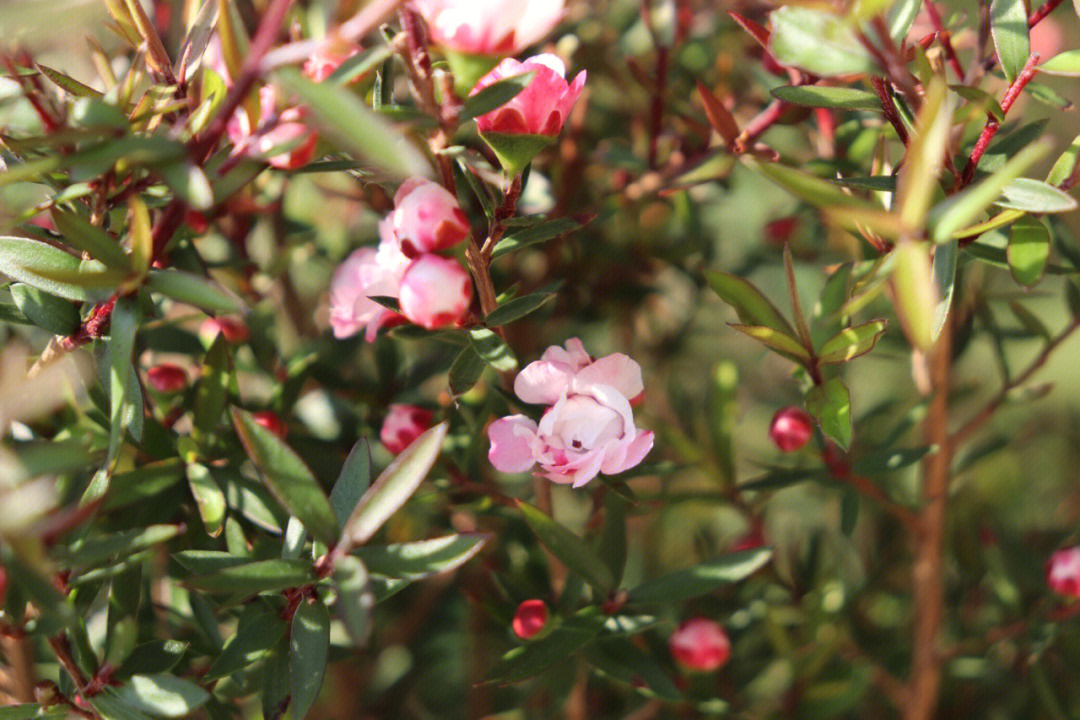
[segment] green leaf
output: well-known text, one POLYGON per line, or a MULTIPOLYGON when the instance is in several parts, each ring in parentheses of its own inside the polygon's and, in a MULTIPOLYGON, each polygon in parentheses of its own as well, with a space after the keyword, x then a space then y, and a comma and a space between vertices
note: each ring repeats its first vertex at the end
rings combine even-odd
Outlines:
POLYGON ((164 543, 180 535, 183 529, 182 525, 162 524, 116 533, 100 538, 95 538, 79 541, 59 553, 61 565, 69 569, 86 569, 130 556, 144 550, 164 543))
POLYGON ((105 720, 150 720, 150 716, 119 697, 116 690, 107 686, 104 691, 89 698, 88 701, 93 708, 105 720))
POLYGON ((270 592, 278 592, 282 590, 312 584, 318 579, 309 561, 294 559, 269 559, 224 568, 212 574, 196 576, 187 580, 186 584, 193 589, 216 593, 228 593, 247 596, 270 592))
POLYGON ((509 346, 494 332, 486 328, 474 328, 468 331, 472 348, 482 360, 500 372, 509 372, 517 369, 518 362, 509 346))
POLYGON ((92 257, 100 261, 108 268, 125 272, 129 271, 131 266, 130 260, 119 243, 106 231, 87 222, 76 214, 64 212, 54 209, 51 213, 51 217, 59 233, 63 236, 66 243, 76 249, 87 253, 92 257))
POLYGON ((823 364, 838 363, 843 363, 870 352, 884 333, 888 323, 883 319, 878 319, 842 330, 824 343, 818 353, 819 362, 823 364))
MULTIPOLYGON (((9 705, 4 707, 0 707, 0 720, 30 720, 39 716, 39 712, 44 707, 37 703, 25 703, 27 704, 9 705)), ((67 715, 66 710, 63 715, 67 715)))
POLYGON ((172 718, 183 718, 193 713, 210 699, 210 694, 198 685, 170 674, 156 674, 152 675, 134 675, 121 687, 115 690, 118 697, 135 708, 159 717, 172 718))
POLYGON ((815 386, 807 396, 807 409, 819 421, 823 432, 845 451, 849 448, 852 437, 852 428, 849 391, 839 378, 832 378, 822 385, 815 386))
POLYGON ((1032 287, 1040 281, 1045 272, 1050 250, 1050 232, 1046 225, 1036 218, 1025 217, 1016 221, 1012 226, 1006 255, 1010 270, 1017 283, 1026 287, 1032 287))
POLYGON ((613 583, 616 587, 621 580, 625 569, 627 553, 627 525, 626 518, 628 501, 615 492, 608 492, 603 500, 605 509, 603 530, 596 543, 596 554, 612 573, 613 583))
POLYGON ((978 88, 961 85, 950 85, 949 88, 957 94, 991 115, 999 122, 1004 122, 1005 116, 997 99, 992 95, 978 88))
POLYGON ((25 283, 49 293, 69 300, 83 302, 94 300, 99 295, 90 288, 72 281, 77 278, 82 263, 79 258, 42 242, 18 237, 0 236, 0 272, 13 280, 25 283), (56 281, 52 276, 65 273, 71 277, 56 281))
POLYGON ((173 559, 192 574, 201 575, 216 573, 222 570, 250 563, 251 559, 246 555, 218 551, 202 550, 186 550, 173 554, 173 559))
POLYGON ((301 602, 293 617, 290 638, 289 669, 291 692, 291 717, 302 720, 316 699, 321 688, 326 667, 330 641, 330 615, 325 605, 316 598, 313 602, 301 602))
POLYGON ((263 658, 275 647, 286 631, 286 626, 278 612, 259 609, 253 606, 251 611, 242 616, 236 633, 226 644, 202 679, 207 682, 233 675, 263 658))
POLYGON ((471 345, 464 348, 455 359, 449 371, 449 384, 452 395, 458 397, 469 391, 479 380, 487 365, 471 345))
POLYGON ((1076 209, 1078 204, 1075 198, 1064 191, 1048 183, 1028 178, 1018 178, 1002 189, 1001 197, 995 203, 1001 207, 1035 213, 1062 213, 1076 209))
POLYGON ((202 211, 211 208, 214 204, 214 197, 212 188, 209 181, 201 168, 189 161, 162 164, 158 169, 167 184, 177 196, 193 209, 202 211))
POLYGON ((1007 161, 1002 168, 978 183, 956 194, 934 207, 930 214, 933 241, 941 243, 952 238, 957 231, 968 226, 987 208, 998 199, 1003 189, 1007 186, 1029 167, 1049 151, 1049 145, 1044 142, 1038 142, 1025 147, 1007 161))
POLYGON ((859 459, 852 468, 855 473, 863 475, 873 475, 890 473, 912 465, 920 460, 932 450, 935 446, 921 446, 923 447, 882 450, 873 452, 859 459))
POLYGON ((195 440, 214 431, 217 427, 226 404, 229 380, 228 364, 229 360, 228 343, 223 334, 219 333, 204 358, 195 392, 193 427, 195 440))
POLYGON ((876 66, 872 56, 860 43, 851 25, 842 18, 828 11, 798 6, 784 6, 770 13, 772 28, 769 43, 769 50, 777 61, 783 65, 797 67, 819 76, 826 77, 874 72, 876 66))
POLYGON ((544 546, 569 569, 580 576, 605 596, 614 589, 614 578, 610 569, 597 557, 583 540, 538 509, 519 500, 517 504, 525 520, 544 546))
POLYGON ((588 648, 584 659, 605 675, 630 686, 649 697, 657 697, 674 702, 681 700, 682 695, 671 679, 653 656, 645 652, 627 638, 615 638, 604 640, 588 648))
POLYGON ((341 558, 335 566, 332 577, 338 596, 335 607, 345 626, 350 637, 357 646, 365 646, 371 627, 371 613, 375 600, 366 568, 360 559, 354 556, 348 555, 341 558))
POLYGON ((1075 137, 1067 150, 1061 154, 1055 162, 1046 179, 1046 182, 1054 186, 1059 186, 1071 177, 1076 167, 1077 163, 1078 155, 1080 155, 1080 135, 1075 137))
POLYGON ((492 252, 492 259, 496 259, 502 256, 531 245, 547 241, 564 234, 580 228, 581 224, 569 218, 558 218, 548 220, 524 229, 511 233, 498 242, 492 252))
POLYGON ((234 427, 248 455, 260 473, 268 489, 282 505, 301 521, 311 535, 328 546, 334 545, 340 536, 338 523, 328 499, 311 472, 296 453, 270 430, 258 424, 250 413, 234 407, 232 413, 234 427))
POLYGON ((192 463, 187 466, 186 474, 190 490, 197 504, 200 516, 208 534, 213 537, 217 537, 221 532, 224 526, 226 506, 226 500, 224 494, 212 476, 209 469, 204 465, 197 463, 192 463))
POLYGON ((762 547, 734 553, 653 579, 636 587, 629 592, 628 601, 634 603, 679 602, 713 592, 724 585, 738 582, 748 577, 768 563, 772 556, 771 548, 762 547))
POLYGON ((710 286, 723 300, 734 308, 738 316, 745 324, 770 328, 794 341, 795 331, 779 311, 764 294, 748 281, 733 274, 717 271, 707 271, 705 275, 710 286))
POLYGON ((749 160, 744 160, 747 166, 759 172, 796 197, 818 207, 835 206, 851 206, 875 209, 880 209, 880 207, 870 205, 863 199, 855 195, 843 192, 835 183, 802 170, 787 166, 780 163, 760 163, 749 160))
POLYGON ((459 118, 463 122, 485 114, 504 105, 515 97, 531 83, 535 76, 535 70, 521 74, 505 78, 489 85, 465 99, 459 118))
POLYGON ((554 138, 548 135, 536 134, 514 134, 494 132, 479 132, 480 136, 496 155, 508 176, 513 177, 521 175, 536 155, 549 146, 554 142, 554 138))
POLYGON ((1027 12, 1024 0, 992 0, 990 8, 991 31, 998 58, 1007 81, 1011 84, 1021 73, 1030 53, 1030 45, 1027 12))
POLYGON ((371 464, 370 447, 366 438, 360 438, 352 448, 330 493, 329 500, 339 524, 343 527, 356 506, 358 501, 370 485, 372 471, 371 464))
POLYGON ((194 306, 212 313, 241 313, 244 307, 237 297, 221 288, 218 284, 207 278, 188 272, 172 269, 150 271, 145 282, 149 289, 174 300, 194 306))
POLYGON ((457 534, 427 540, 382 546, 370 546, 356 549, 355 553, 371 572, 394 578, 420 579, 459 567, 476 555, 490 537, 482 534, 457 534))
POLYGON ((533 312, 554 299, 556 297, 555 293, 536 293, 511 299, 493 310, 485 317, 484 324, 490 327, 495 327, 511 323, 533 312))
POLYGON ((420 436, 387 467, 361 499, 347 521, 342 534, 342 542, 351 545, 361 545, 367 542, 375 533, 412 495, 426 476, 437 459, 449 426, 444 422, 428 430, 420 436))
POLYGON ((142 414, 142 407, 133 408, 132 399, 128 393, 129 379, 133 371, 132 362, 135 337, 139 322, 138 311, 135 299, 131 297, 118 298, 111 315, 110 330, 110 338, 108 346, 108 383, 110 407, 108 456, 111 460, 117 456, 125 428, 130 425, 132 411, 142 414))
POLYGON ((99 98, 102 97, 102 93, 57 70, 37 62, 33 64, 40 70, 42 74, 59 87, 75 97, 99 98))
POLYGON ((34 324, 56 335, 67 336, 73 334, 80 326, 80 315, 76 307, 70 302, 28 285, 17 283, 9 287, 12 299, 21 313, 34 324))
POLYGON ((906 37, 922 7, 922 0, 901 0, 892 3, 888 16, 887 25, 889 29, 889 34, 894 41, 898 42, 906 37))
POLYGON ((188 647, 187 643, 174 640, 160 640, 143 643, 136 646, 117 673, 121 677, 125 677, 137 672, 145 674, 163 673, 168 672, 178 664, 183 657, 188 647))
POLYGON ((855 88, 826 86, 782 86, 771 89, 771 94, 776 98, 792 104, 811 107, 857 110, 870 110, 882 112, 881 102, 875 93, 855 88))
POLYGON ((934 253, 932 270, 938 293, 939 300, 935 308, 932 327, 932 338, 935 342, 944 326, 951 306, 955 290, 957 258, 959 251, 959 244, 956 239, 937 246, 934 253))
POLYGON ((1063 52, 1039 64, 1039 71, 1047 74, 1074 77, 1080 76, 1080 48, 1063 52))
POLYGON ((917 118, 913 135, 905 155, 904 163, 899 172, 896 205, 904 226, 908 228, 923 228, 927 211, 938 187, 938 178, 945 159, 952 122, 953 103, 947 96, 947 89, 943 80, 936 78, 928 87, 925 100, 917 118))
POLYGON ((599 630, 596 626, 573 624, 568 622, 545 636, 510 650, 492 667, 485 682, 503 684, 515 683, 536 676, 555 664, 570 662, 573 655, 593 639, 599 630))
POLYGON ((371 111, 359 97, 349 92, 342 92, 339 86, 328 83, 315 83, 307 79, 296 68, 284 68, 276 73, 275 79, 291 93, 299 97, 308 110, 310 121, 330 143, 358 159, 364 160, 392 176, 404 178, 416 175, 428 176, 431 170, 423 154, 412 145, 403 133, 371 111))
POLYGON ((730 327, 757 340, 790 358, 805 365, 811 361, 811 357, 806 348, 795 339, 768 327, 745 325, 729 323, 730 327))

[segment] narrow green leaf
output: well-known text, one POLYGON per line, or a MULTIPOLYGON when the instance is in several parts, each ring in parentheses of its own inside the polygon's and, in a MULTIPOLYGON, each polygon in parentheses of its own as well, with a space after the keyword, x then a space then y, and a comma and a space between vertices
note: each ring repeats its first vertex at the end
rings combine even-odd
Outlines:
POLYGON ((847 362, 871 351, 886 329, 887 323, 884 319, 879 319, 845 329, 824 343, 818 353, 819 361, 824 364, 847 362))
POLYGON ((1071 177, 1076 168, 1078 156, 1080 153, 1080 134, 1073 139, 1069 147, 1061 155, 1055 162, 1046 179, 1046 182, 1054 186, 1059 186, 1071 177))
POLYGON ((1039 71, 1046 74, 1073 77, 1080 76, 1080 48, 1063 52, 1039 64, 1039 71))
POLYGON ((396 177, 403 178, 416 175, 427 176, 432 171, 425 158, 398 129, 375 114, 354 94, 341 91, 338 86, 326 83, 315 83, 307 79, 296 68, 284 68, 275 75, 276 80, 290 92, 298 96, 309 110, 311 122, 329 142, 358 159, 364 160, 396 177))
POLYGON ((734 553, 650 580, 629 591, 628 601, 634 603, 675 603, 710 593, 727 584, 738 582, 750 576, 768 563, 772 556, 771 548, 762 547, 734 553))
POLYGON ((879 209, 856 195, 843 192, 835 183, 802 170, 787 166, 780 163, 760 163, 744 159, 747 166, 759 172, 796 197, 818 207, 833 206, 852 206, 879 209))
POLYGON ((997 99, 992 95, 978 88, 961 85, 950 85, 949 89, 991 115, 999 122, 1004 122, 1005 116, 997 99))
POLYGON ((573 572, 579 575, 605 596, 614 589, 614 578, 610 569, 597 557, 583 540, 538 509, 519 500, 517 504, 529 526, 548 550, 573 572))
POLYGON ((938 185, 937 180, 944 163, 952 122, 952 103, 947 96, 947 89, 943 80, 936 76, 927 90, 927 96, 917 119, 913 136, 908 146, 904 163, 899 172, 896 206, 904 225, 910 228, 921 228, 938 185))
POLYGON ((717 271, 707 271, 705 275, 710 286, 723 300, 734 308, 738 316, 745 324, 770 328, 794 341, 795 331, 780 312, 764 294, 748 281, 733 274, 717 271))
POLYGON ((350 637, 357 646, 364 646, 370 633, 371 625, 371 613, 375 601, 368 573, 362 561, 354 556, 348 555, 341 558, 336 565, 332 577, 338 596, 335 607, 345 626, 350 637))
POLYGON ((554 630, 548 635, 510 650, 492 667, 485 682, 490 683, 506 684, 518 682, 534 677, 555 664, 570 662, 573 655, 593 639, 597 633, 597 628, 585 627, 566 624, 554 630))
POLYGON ((97 566, 132 555, 141 551, 164 543, 180 535, 183 527, 179 525, 163 524, 116 533, 99 538, 94 538, 81 541, 59 553, 61 565, 69 569, 86 569, 97 566))
POLYGON ((325 605, 316 598, 313 602, 302 602, 293 616, 290 638, 289 669, 291 692, 291 716, 297 720, 302 720, 316 699, 321 688, 326 667, 330 641, 330 615, 325 605))
POLYGON ((282 505, 301 521, 311 535, 328 546, 334 545, 340 536, 338 523, 327 497, 311 472, 296 453, 271 431, 257 423, 250 413, 234 407, 232 413, 234 427, 248 455, 260 473, 268 489, 282 505))
POLYGON ((215 314, 220 313, 226 314, 243 312, 243 305, 237 297, 221 288, 218 284, 204 277, 180 270, 168 269, 150 271, 147 277, 146 284, 149 289, 176 301, 188 304, 215 314))
POLYGON ((206 210, 214 206, 214 197, 211 185, 202 169, 191 162, 186 161, 162 164, 158 169, 162 177, 175 194, 192 208, 196 210, 206 210))
POLYGON ((787 357, 805 364, 810 362, 811 356, 805 347, 793 338, 768 327, 745 325, 731 323, 729 326, 736 330, 753 338, 776 350, 787 357))
POLYGON ((494 332, 486 328, 474 328, 468 331, 471 346, 482 360, 500 372, 509 372, 517 369, 518 362, 509 346, 494 332))
POLYGON ((228 343, 223 334, 219 333, 204 358, 200 373, 200 378, 196 384, 195 393, 193 427, 195 440, 214 431, 217 427, 226 404, 229 379, 228 365, 229 361, 228 343))
POLYGON ((681 700, 683 696, 657 660, 626 638, 614 638, 602 641, 588 648, 585 654, 586 661, 605 675, 630 686, 649 697, 657 697, 674 702, 681 700))
POLYGON ((443 422, 423 433, 387 467, 361 499, 345 524, 342 534, 342 542, 351 545, 361 545, 367 542, 375 533, 412 495, 426 476, 437 459, 449 426, 443 422))
POLYGON ((888 16, 887 25, 889 29, 889 33, 894 42, 898 42, 906 37, 922 7, 922 0, 901 0, 892 3, 888 16))
POLYGON ((360 498, 370 486, 372 470, 371 465, 370 447, 366 438, 360 438, 352 448, 330 493, 329 501, 340 526, 344 527, 360 498))
POLYGON ((224 526, 226 503, 224 494, 212 476, 209 469, 204 465, 197 463, 187 465, 186 475, 190 489, 198 507, 199 513, 208 534, 213 537, 217 537, 221 532, 224 526))
POLYGON ((1050 251, 1050 231, 1043 222, 1035 218, 1026 217, 1018 220, 1012 226, 1006 254, 1011 273, 1018 283, 1026 287, 1032 287, 1038 283, 1044 275, 1050 251))
POLYGON ((939 300, 935 308, 932 327, 932 340, 936 341, 944 325, 951 307, 955 289, 957 259, 959 252, 959 243, 956 239, 936 246, 933 259, 932 270, 938 293, 939 300))
POLYGON ((849 448, 852 437, 852 428, 849 391, 840 378, 834 378, 813 388, 807 397, 807 409, 820 423, 823 432, 845 451, 849 448))
POLYGON ((869 73, 875 69, 874 59, 858 40, 852 27, 845 19, 828 11, 799 6, 784 6, 770 13, 772 29, 769 42, 769 49, 775 59, 783 65, 797 67, 819 76, 826 77, 841 75, 869 73))
POLYGON ((459 116, 460 120, 464 122, 485 114, 504 105, 515 97, 528 86, 535 76, 535 70, 502 79, 489 85, 466 98, 459 116))
POLYGON ((484 322, 488 327, 495 327, 511 323, 535 311, 555 298, 555 293, 537 293, 511 299, 493 310, 485 317, 484 322))
POLYGON ((617 587, 622 579, 625 568, 628 548, 627 543, 627 527, 626 516, 629 502, 616 492, 608 492, 604 499, 604 526, 596 545, 596 552, 598 556, 611 572, 613 579, 613 584, 617 587))
POLYGON ((479 380, 487 365, 471 345, 464 348, 455 359, 449 371, 449 386, 453 396, 458 397, 469 391, 479 380))
POLYGON ((23 315, 35 325, 44 329, 55 335, 67 336, 75 332, 80 324, 80 315, 76 307, 70 302, 26 284, 16 283, 8 287, 15 305, 23 315))
POLYGON ((875 93, 855 88, 828 86, 782 86, 771 89, 771 94, 776 98, 792 104, 811 107, 857 110, 870 110, 882 112, 881 102, 875 93))
POLYGON ((156 674, 152 675, 134 675, 115 691, 118 697, 132 706, 155 716, 169 718, 181 718, 192 714, 210 699, 210 695, 206 690, 191 682, 169 674, 156 674))
POLYGON ((51 217, 57 229, 64 238, 66 243, 100 261, 108 268, 125 272, 129 271, 131 266, 130 260, 119 243, 104 230, 87 222, 77 215, 53 209, 51 217))
POLYGON ((1019 76, 1030 54, 1030 44, 1026 6, 1024 0, 992 0, 990 8, 991 31, 998 58, 1007 81, 1011 83, 1019 76))
MULTIPOLYGON (((109 444, 108 455, 111 460, 117 456, 124 431, 129 423, 124 421, 131 412, 130 406, 132 399, 128 394, 129 377, 132 372, 132 360, 135 337, 138 325, 138 309, 135 299, 131 297, 123 297, 116 302, 111 316, 108 352, 108 383, 110 405, 109 444)), ((141 414, 142 410, 140 405, 136 410, 141 414)))
POLYGON ((467 562, 478 553, 489 538, 487 535, 466 533, 420 541, 381 546, 370 546, 359 548, 354 552, 371 572, 394 578, 419 579, 457 568, 467 562))
POLYGON ((74 282, 70 278, 77 278, 82 263, 79 258, 42 242, 18 237, 0 237, 0 272, 13 280, 26 283, 49 293, 69 300, 82 302, 94 300, 101 293, 94 293, 93 289, 74 282), (50 275, 66 273, 72 277, 54 281, 50 275))
POLYGON ((228 593, 246 596, 298 587, 314 583, 318 579, 309 561, 294 559, 272 559, 252 562, 223 568, 213 574, 196 576, 187 580, 186 584, 193 589, 217 593, 228 593))
POLYGON ((275 647, 286 631, 286 626, 277 611, 262 610, 254 608, 242 616, 236 633, 226 644, 202 679, 207 682, 232 675, 255 663, 264 657, 275 647))
POLYGON ((873 452, 859 459, 853 466, 853 472, 864 475, 873 475, 890 473, 912 465, 920 460, 932 450, 934 446, 921 446, 923 447, 882 450, 873 452))
POLYGON ((1077 200, 1064 191, 1048 183, 1028 178, 1018 178, 1002 189, 1001 196, 995 203, 1001 207, 1028 212, 1039 213, 1062 213, 1077 209, 1077 200))
POLYGON ((492 252, 492 260, 525 247, 547 241, 564 234, 580 228, 581 224, 569 218, 555 218, 509 234, 497 243, 492 252))

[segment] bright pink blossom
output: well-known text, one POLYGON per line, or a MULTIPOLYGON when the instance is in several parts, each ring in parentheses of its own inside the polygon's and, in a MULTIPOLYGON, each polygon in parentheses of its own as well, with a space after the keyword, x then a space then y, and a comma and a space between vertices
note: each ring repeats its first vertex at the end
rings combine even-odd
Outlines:
POLYGON ((178 392, 186 387, 188 382, 187 372, 180 366, 173 363, 162 363, 151 367, 147 371, 147 382, 156 392, 167 394, 178 392))
POLYGON ((542 599, 529 599, 520 603, 515 612, 512 622, 512 629, 519 638, 527 640, 536 636, 545 627, 548 617, 548 608, 542 599))
POLYGON ((402 313, 409 321, 431 330, 460 322, 467 313, 472 296, 472 284, 468 272, 454 259, 432 254, 423 254, 410 264, 401 280, 399 300, 402 313))
POLYGON ((402 278, 410 261, 401 251, 388 222, 384 220, 380 225, 381 241, 378 248, 366 247, 354 251, 335 272, 331 283, 330 298, 330 324, 336 337, 342 339, 356 334, 363 328, 367 342, 372 342, 380 328, 392 323, 400 318, 399 314, 370 299, 371 296, 398 297, 402 278))
POLYGON ((630 400, 644 391, 640 365, 625 355, 616 353, 594 361, 585 351, 579 339, 573 337, 564 347, 549 347, 540 360, 529 364, 517 376, 514 386, 516 395, 525 403, 550 405, 539 423, 523 415, 508 416, 495 421, 489 428, 490 449, 488 458, 499 471, 514 473, 527 471, 539 463, 542 475, 557 483, 571 483, 575 488, 586 484, 599 473, 615 475, 639 464, 653 447, 653 433, 635 428, 630 400))
POLYGON ((394 233, 404 253, 412 257, 422 253, 442 250, 455 246, 467 237, 469 230, 468 219, 461 209, 455 196, 440 185, 421 177, 414 177, 407 180, 401 185, 394 198, 395 209, 390 217, 394 233))
POLYGON ((245 108, 239 108, 227 124, 227 134, 235 147, 234 152, 265 160, 272 166, 281 169, 293 169, 307 164, 313 156, 318 137, 305 125, 303 108, 291 107, 278 112, 276 108, 277 97, 273 86, 263 86, 259 92, 260 106, 258 123, 253 126, 245 108))
POLYGON ((512 58, 506 58, 480 80, 470 94, 475 94, 484 88, 500 80, 530 72, 536 73, 527 87, 507 103, 492 111, 476 118, 477 126, 481 132, 509 134, 558 135, 583 88, 586 78, 586 72, 581 70, 569 85, 565 79, 566 71, 563 61, 557 56, 550 54, 541 54, 520 62, 512 58))
POLYGON ((311 56, 303 63, 303 74, 316 82, 321 82, 328 78, 347 60, 358 53, 360 49, 355 43, 346 42, 336 38, 328 38, 321 42, 311 56))
POLYGON ((405 404, 391 404, 380 431, 380 438, 385 447, 393 454, 398 454, 403 451, 424 432, 432 426, 433 415, 430 410, 417 406, 405 404))
POLYGON ((1047 583, 1053 591, 1065 596, 1073 598, 1080 598, 1080 546, 1075 546, 1070 548, 1058 550, 1052 554, 1047 564, 1047 583))
POLYGON ((673 658, 681 665, 690 670, 701 672, 710 672, 719 668, 727 662, 731 654, 730 642, 723 628, 714 621, 701 616, 684 621, 669 638, 669 649, 673 658))
POLYGON ((473 55, 514 55, 548 35, 561 20, 564 13, 564 0, 413 0, 413 7, 425 20, 435 43, 455 52, 473 55))

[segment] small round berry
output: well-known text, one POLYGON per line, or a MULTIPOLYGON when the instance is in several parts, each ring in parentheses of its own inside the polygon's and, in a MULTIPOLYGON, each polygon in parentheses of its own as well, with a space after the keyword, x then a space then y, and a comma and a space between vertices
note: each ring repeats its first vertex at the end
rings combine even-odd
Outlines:
POLYGON ((147 369, 147 381, 151 388, 159 393, 168 394, 179 392, 187 386, 188 380, 187 372, 181 366, 171 363, 162 363, 147 369))
POLYGON ((769 433, 770 437, 780 450, 784 452, 792 452, 800 449, 807 443, 813 433, 813 420, 810 415, 803 410, 794 406, 781 409, 774 416, 770 424, 769 433))
POLYGON ((285 424, 277 414, 271 411, 254 412, 252 416, 255 422, 279 437, 284 440, 287 435, 288 430, 285 424))
POLYGON ((698 672, 710 672, 719 668, 727 662, 731 654, 730 642, 722 627, 714 621, 703 617, 696 617, 684 621, 669 638, 669 649, 673 658, 686 669, 698 672))
POLYGON ((516 609, 512 623, 512 629, 519 638, 527 640, 537 635, 545 627, 548 617, 548 609, 544 601, 537 599, 531 599, 522 602, 516 609))

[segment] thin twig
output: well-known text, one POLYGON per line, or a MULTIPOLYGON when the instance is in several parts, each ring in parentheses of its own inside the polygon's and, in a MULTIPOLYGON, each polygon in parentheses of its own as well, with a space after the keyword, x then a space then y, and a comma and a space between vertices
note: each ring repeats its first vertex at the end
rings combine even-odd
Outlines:
POLYGON ((949 31, 944 28, 941 17, 933 0, 925 0, 924 6, 935 28, 938 38, 942 44, 947 59, 951 67, 959 80, 963 81, 965 73, 951 42, 951 35, 949 31))
POLYGON ((1064 0, 1050 0, 1031 14, 1028 21, 1029 28, 1033 28, 1062 3, 1064 0))
POLYGON ((884 113, 886 118, 893 127, 902 143, 907 147, 909 140, 908 133, 898 112, 885 80, 876 76, 872 76, 871 82, 881 102, 884 113))

